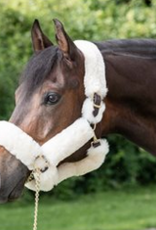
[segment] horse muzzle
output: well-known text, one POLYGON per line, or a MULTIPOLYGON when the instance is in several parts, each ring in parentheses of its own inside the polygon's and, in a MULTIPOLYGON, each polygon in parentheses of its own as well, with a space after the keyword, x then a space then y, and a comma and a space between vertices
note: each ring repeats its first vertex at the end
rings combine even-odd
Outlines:
POLYGON ((6 203, 4 202, 12 201, 20 197, 22 193, 24 186, 25 182, 27 179, 30 173, 30 172, 26 166, 24 165, 12 155, 7 151, 3 148, 0 147, 0 203, 6 203))

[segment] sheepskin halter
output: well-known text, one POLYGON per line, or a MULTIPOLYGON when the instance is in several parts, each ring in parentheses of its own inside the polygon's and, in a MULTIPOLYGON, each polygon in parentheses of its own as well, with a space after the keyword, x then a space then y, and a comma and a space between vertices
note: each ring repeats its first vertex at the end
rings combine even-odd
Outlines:
POLYGON ((96 139, 94 131, 97 123, 101 121, 105 107, 103 100, 106 95, 107 91, 105 76, 105 67, 103 58, 97 47, 92 43, 87 41, 83 41, 75 41, 76 46, 81 50, 84 55, 85 61, 85 70, 84 83, 86 99, 85 100, 82 107, 82 117, 78 118, 75 122, 41 146, 28 135, 19 128, 13 124, 5 121, 0 121, 0 145, 4 146, 5 148, 25 165, 27 166, 29 170, 33 171, 33 177, 27 182, 25 186, 32 190, 35 190, 35 180, 37 180, 37 173, 35 169, 40 169, 40 190, 47 191, 51 190, 53 186, 70 177, 82 175, 94 170, 101 166, 109 149, 107 141, 104 139, 96 139), (87 156, 83 159, 77 162, 71 163, 64 163, 59 165, 60 162, 82 147, 85 144, 92 139, 93 137, 93 143, 92 141, 91 146, 87 151, 87 156))

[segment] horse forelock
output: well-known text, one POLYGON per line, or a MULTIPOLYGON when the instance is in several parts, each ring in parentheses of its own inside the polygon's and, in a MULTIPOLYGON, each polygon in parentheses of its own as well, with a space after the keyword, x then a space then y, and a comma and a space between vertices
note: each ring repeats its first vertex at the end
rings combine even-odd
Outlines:
POLYGON ((51 72, 56 62, 61 55, 58 48, 59 47, 51 46, 42 51, 39 52, 33 55, 26 66, 24 71, 22 75, 21 76, 19 83, 20 84, 24 83, 25 90, 31 95, 35 90, 37 88, 47 79, 51 72))

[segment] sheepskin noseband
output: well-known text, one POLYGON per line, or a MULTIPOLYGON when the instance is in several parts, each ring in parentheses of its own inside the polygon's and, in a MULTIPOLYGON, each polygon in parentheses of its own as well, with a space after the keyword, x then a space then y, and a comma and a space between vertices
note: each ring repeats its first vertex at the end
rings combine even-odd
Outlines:
POLYGON ((94 131, 91 125, 95 125, 101 121, 105 107, 103 100, 106 95, 107 91, 105 76, 105 67, 103 57, 95 44, 87 41, 75 41, 76 46, 80 49, 84 56, 85 62, 85 70, 84 83, 86 99, 85 100, 82 107, 82 117, 77 119, 75 122, 41 146, 19 128, 13 124, 5 121, 0 121, 0 145, 4 146, 7 150, 28 167, 29 170, 33 171, 34 178, 26 183, 26 187, 32 190, 35 190, 35 180, 37 176, 35 168, 40 168, 41 173, 40 184, 40 190, 47 191, 51 190, 52 188, 63 180, 73 176, 77 176, 82 175, 98 168, 104 161, 109 149, 107 141, 104 139, 96 139, 94 131), (87 156, 83 159, 74 163, 64 163, 59 166, 59 163, 79 149, 85 144, 93 138, 94 140, 87 152, 87 156))

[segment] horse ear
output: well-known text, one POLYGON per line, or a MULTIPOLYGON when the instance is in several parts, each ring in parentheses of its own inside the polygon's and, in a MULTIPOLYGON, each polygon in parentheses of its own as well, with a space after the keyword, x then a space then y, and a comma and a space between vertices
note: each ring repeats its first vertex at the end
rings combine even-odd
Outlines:
POLYGON ((60 49, 63 53, 63 54, 66 58, 70 60, 74 60, 74 57, 77 51, 77 47, 76 46, 68 35, 64 29, 63 25, 62 24, 59 20, 55 19, 53 19, 55 25, 56 33, 57 34, 55 34, 58 45, 60 49))
POLYGON ((36 18, 35 20, 32 27, 31 34, 33 47, 34 51, 39 51, 44 49, 50 46, 53 46, 53 44, 47 37, 43 32, 41 28, 38 20, 36 18))

